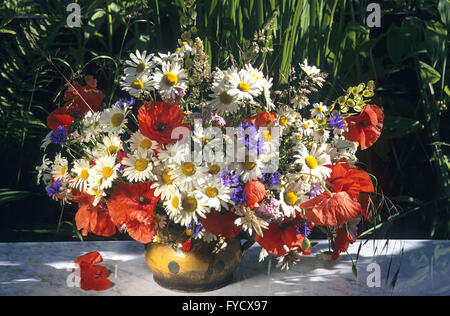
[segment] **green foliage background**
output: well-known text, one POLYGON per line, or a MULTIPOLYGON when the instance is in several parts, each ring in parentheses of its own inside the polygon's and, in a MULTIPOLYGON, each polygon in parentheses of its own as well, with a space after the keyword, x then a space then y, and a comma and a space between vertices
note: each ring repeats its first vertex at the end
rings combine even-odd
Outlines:
POLYGON ((450 222, 449 137, 449 116, 447 108, 450 96, 448 62, 448 50, 450 19, 450 4, 449 0, 381 1, 381 27, 367 27, 367 1, 357 0, 227 0, 125 1, 103 0, 39 0, 6 0, 0 6, 0 143, 1 150, 0 241, 71 240, 78 237, 73 225, 75 208, 69 205, 62 209, 58 203, 49 199, 42 187, 35 184, 34 167, 41 163, 40 142, 48 132, 45 122, 47 114, 59 105, 66 83, 63 76, 71 80, 81 80, 86 73, 98 78, 99 88, 106 93, 105 103, 121 97, 118 81, 121 70, 119 66, 135 49, 167 52, 176 48, 178 39, 185 36, 182 32, 194 26, 199 30, 194 35, 203 39, 213 67, 220 65, 228 58, 238 59, 244 49, 254 44, 274 50, 257 57, 273 75, 278 90, 289 81, 289 69, 306 59, 328 73, 330 82, 324 89, 324 98, 329 101, 335 99, 349 86, 373 79, 377 87, 375 103, 385 110, 385 122, 382 136, 374 146, 360 154, 361 162, 378 178, 378 187, 397 207, 386 207, 377 222, 365 225, 363 235, 385 238, 429 238, 448 239, 450 222), (81 5, 82 23, 80 28, 68 28, 66 7, 71 1, 81 5), (268 31, 268 40, 254 40, 254 34, 272 19, 274 28, 268 31))

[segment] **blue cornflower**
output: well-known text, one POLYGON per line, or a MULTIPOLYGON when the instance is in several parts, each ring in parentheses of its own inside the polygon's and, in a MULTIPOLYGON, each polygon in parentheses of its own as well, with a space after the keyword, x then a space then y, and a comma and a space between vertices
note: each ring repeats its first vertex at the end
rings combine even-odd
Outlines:
POLYGON ((331 126, 338 129, 344 129, 345 127, 345 122, 343 118, 338 114, 333 114, 335 115, 330 116, 329 122, 330 126, 331 126))
POLYGON ((239 186, 234 191, 232 195, 232 199, 235 203, 239 204, 244 202, 247 200, 247 196, 245 192, 244 191, 243 187, 239 186))
POLYGON ((238 185, 239 184, 239 180, 237 175, 236 175, 231 171, 229 170, 228 166, 223 169, 223 170, 218 176, 221 181, 223 184, 224 185, 228 187, 234 187, 238 185))
POLYGON ((53 183, 48 189, 47 187, 47 193, 50 197, 57 193, 62 185, 62 181, 60 180, 58 180, 54 182, 53 183))
POLYGON ((67 131, 65 127, 63 126, 58 126, 56 129, 51 132, 50 137, 50 141, 55 144, 59 144, 64 143, 67 137, 67 131))

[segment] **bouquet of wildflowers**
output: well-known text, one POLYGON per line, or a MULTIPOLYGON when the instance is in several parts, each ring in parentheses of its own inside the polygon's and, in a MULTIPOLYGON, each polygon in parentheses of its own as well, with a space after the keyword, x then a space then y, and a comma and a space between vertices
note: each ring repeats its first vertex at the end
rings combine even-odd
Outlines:
POLYGON ((97 81, 91 76, 85 76, 85 84, 71 83, 64 95, 63 104, 48 116, 47 123, 51 130, 42 143, 42 150, 47 151, 38 169, 38 182, 43 181, 49 196, 67 203, 75 203, 78 208, 75 218, 77 228, 84 236, 91 233, 103 236, 125 233, 141 243, 164 243, 182 251, 190 251, 194 240, 226 246, 226 238, 240 238, 256 241, 261 247, 260 260, 271 254, 277 256, 280 268, 288 268, 303 255, 311 253, 308 237, 314 227, 328 231, 333 248, 333 260, 357 238, 357 227, 362 218, 370 219, 370 194, 375 191, 370 175, 356 166, 356 150, 369 148, 381 134, 384 113, 376 105, 368 104, 374 93, 373 81, 351 87, 333 102, 318 101, 315 95, 326 81, 326 74, 305 61, 292 71, 289 85, 280 92, 272 88, 273 80, 261 65, 233 62, 225 67, 212 70, 200 39, 189 42, 181 42, 176 52, 150 54, 145 51, 132 52, 124 63, 120 86, 129 95, 109 106, 105 105, 103 93, 97 89, 97 81))

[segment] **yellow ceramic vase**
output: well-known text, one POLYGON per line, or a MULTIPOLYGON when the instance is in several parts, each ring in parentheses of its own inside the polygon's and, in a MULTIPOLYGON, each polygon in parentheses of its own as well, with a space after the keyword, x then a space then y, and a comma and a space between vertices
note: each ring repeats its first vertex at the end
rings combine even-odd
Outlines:
POLYGON ((163 287, 174 290, 186 292, 199 292, 212 290, 220 288, 230 283, 232 279, 233 272, 239 264, 244 252, 238 239, 228 239, 226 248, 217 253, 213 253, 214 243, 209 244, 202 241, 193 241, 192 248, 188 253, 181 250, 175 250, 165 244, 153 243, 147 245, 145 254, 147 265, 152 269, 154 281, 163 287))

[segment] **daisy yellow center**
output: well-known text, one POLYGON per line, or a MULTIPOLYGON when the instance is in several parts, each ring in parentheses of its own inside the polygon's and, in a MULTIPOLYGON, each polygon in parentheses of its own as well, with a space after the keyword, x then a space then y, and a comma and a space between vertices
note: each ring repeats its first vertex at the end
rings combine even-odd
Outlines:
POLYGON ((262 134, 267 142, 270 142, 271 138, 271 135, 270 130, 264 130, 263 129, 262 134))
POLYGON ((316 169, 318 164, 316 159, 312 156, 308 156, 305 158, 305 162, 307 166, 311 169, 316 169))
POLYGON ((287 118, 285 117, 287 116, 281 116, 279 122, 280 125, 282 126, 286 126, 288 122, 287 118))
POLYGON ((173 180, 171 177, 171 175, 169 173, 173 170, 169 168, 168 168, 163 171, 162 178, 165 184, 172 184, 173 180))
POLYGON ((300 134, 296 134, 296 139, 300 141, 302 139, 302 135, 300 134))
POLYGON ((146 64, 143 62, 139 62, 141 63, 137 64, 136 68, 136 72, 138 73, 142 73, 146 68, 146 64))
POLYGON ((84 181, 85 180, 89 177, 89 173, 87 169, 83 169, 80 174, 80 178, 84 181))
POLYGON ((108 154, 113 154, 117 152, 118 146, 112 145, 110 145, 106 150, 108 154))
POLYGON ((61 174, 65 174, 67 170, 67 167, 66 166, 62 166, 61 169, 61 174))
POLYGON ((139 158, 141 159, 136 160, 135 165, 135 169, 138 171, 143 171, 147 169, 148 163, 147 159, 143 158, 139 158))
POLYGON ((302 102, 302 97, 301 96, 297 96, 296 100, 297 98, 297 102, 302 102))
POLYGON ((240 82, 238 85, 238 89, 242 91, 243 92, 248 92, 250 91, 250 87, 247 83, 243 82, 240 82))
POLYGON ((152 143, 150 139, 146 138, 142 140, 139 145, 141 148, 148 149, 152 146, 152 143))
POLYGON ((309 129, 309 123, 304 123, 303 126, 304 129, 309 129))
POLYGON ((179 204, 179 199, 178 197, 174 197, 171 202, 173 208, 178 208, 179 204))
POLYGON ((121 113, 116 113, 111 116, 111 123, 113 127, 119 127, 122 123, 124 119, 124 115, 121 113))
POLYGON ((316 108, 319 113, 322 113, 323 112, 323 108, 321 106, 317 106, 317 108, 316 108))
POLYGON ((144 85, 144 83, 143 82, 139 80, 136 80, 131 83, 131 87, 135 89, 143 89, 144 85))
POLYGON ((208 169, 209 167, 209 173, 213 174, 214 175, 218 174, 220 171, 220 167, 218 165, 214 164, 209 164, 208 169))
POLYGON ((167 85, 171 87, 177 84, 178 80, 178 79, 177 75, 171 72, 169 72, 164 75, 163 79, 166 85, 167 85))
POLYGON ((111 177, 113 173, 113 169, 110 167, 105 167, 104 169, 103 167, 102 174, 103 178, 107 178, 111 177))
POLYGON ((242 163, 242 165, 243 169, 248 171, 254 169, 254 168, 256 165, 256 163, 254 162, 246 162, 248 161, 242 163))
POLYGON ((186 162, 182 164, 181 169, 182 173, 187 176, 191 176, 195 174, 196 170, 196 166, 192 163, 190 162, 186 162))
POLYGON ((230 104, 232 102, 233 98, 233 97, 228 94, 227 91, 224 91, 220 93, 219 98, 221 103, 226 104, 230 104))
POLYGON ((194 212, 197 208, 197 200, 193 197, 185 197, 187 198, 183 199, 182 204, 183 210, 187 212, 194 212))
POLYGON ((291 191, 288 191, 284 193, 284 197, 285 203, 291 206, 293 205, 297 202, 298 198, 298 197, 295 192, 291 191))
POLYGON ((188 43, 184 41, 182 42, 182 46, 186 46, 188 43))
POLYGON ((325 135, 325 131, 321 129, 320 128, 317 132, 318 135, 320 136, 324 136, 325 135))
POLYGON ((210 198, 213 198, 217 196, 218 195, 218 191, 216 187, 211 186, 209 187, 205 190, 205 194, 210 198))

